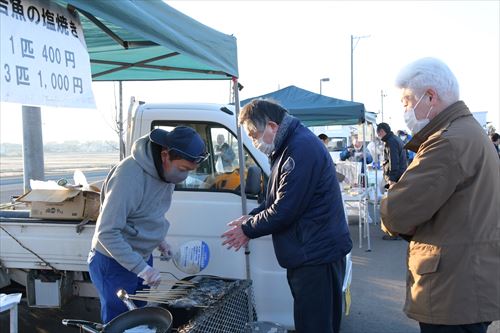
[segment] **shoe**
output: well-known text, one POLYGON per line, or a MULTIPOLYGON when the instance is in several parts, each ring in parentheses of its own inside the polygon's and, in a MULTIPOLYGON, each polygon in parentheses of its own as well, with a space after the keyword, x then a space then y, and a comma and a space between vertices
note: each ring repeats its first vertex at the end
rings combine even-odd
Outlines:
POLYGON ((385 235, 381 238, 384 240, 399 240, 402 239, 398 236, 395 236, 385 235))

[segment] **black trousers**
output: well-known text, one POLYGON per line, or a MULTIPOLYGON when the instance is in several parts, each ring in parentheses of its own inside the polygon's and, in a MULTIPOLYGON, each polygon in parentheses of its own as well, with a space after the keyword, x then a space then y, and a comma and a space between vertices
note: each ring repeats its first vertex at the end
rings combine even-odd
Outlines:
POLYGON ((345 257, 333 263, 311 266, 303 266, 287 270, 287 278, 294 300, 294 315, 295 329, 297 333, 338 333, 340 330, 340 326, 342 314, 342 290, 343 278, 345 270, 345 257))
POLYGON ((486 333, 489 325, 492 323, 490 322, 486 322, 470 324, 460 325, 442 325, 428 324, 419 322, 421 333, 486 333))

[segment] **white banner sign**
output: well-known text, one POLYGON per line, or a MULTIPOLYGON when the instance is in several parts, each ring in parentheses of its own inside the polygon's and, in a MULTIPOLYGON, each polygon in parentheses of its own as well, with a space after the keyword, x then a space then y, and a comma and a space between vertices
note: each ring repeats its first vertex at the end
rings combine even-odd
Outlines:
POLYGON ((0 97, 2 102, 12 102, 35 106, 52 106, 90 108, 95 108, 95 103, 91 87, 91 73, 89 56, 87 52, 82 28, 78 16, 53 2, 49 2, 45 0, 0 0, 0 97))

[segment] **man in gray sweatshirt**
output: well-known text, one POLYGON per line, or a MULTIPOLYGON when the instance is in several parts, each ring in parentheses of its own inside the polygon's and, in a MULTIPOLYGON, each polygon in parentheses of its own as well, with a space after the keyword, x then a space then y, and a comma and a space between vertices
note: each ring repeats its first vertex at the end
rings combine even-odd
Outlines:
MULTIPOLYGON (((175 184, 186 180, 189 171, 195 170, 208 156, 204 142, 195 130, 189 127, 180 126, 169 132, 161 129, 154 129, 150 134, 140 138, 133 145, 131 155, 112 168, 103 185, 101 196, 101 210, 96 226, 88 261, 90 276, 100 296, 102 322, 106 323, 128 309, 115 294, 119 288, 131 294, 148 286, 159 286, 161 279, 160 272, 152 266, 152 252, 157 247, 163 256, 170 257, 170 249, 165 239, 170 224, 165 216, 171 204, 175 184)), ((139 306, 144 306, 144 302, 135 302, 139 306)))

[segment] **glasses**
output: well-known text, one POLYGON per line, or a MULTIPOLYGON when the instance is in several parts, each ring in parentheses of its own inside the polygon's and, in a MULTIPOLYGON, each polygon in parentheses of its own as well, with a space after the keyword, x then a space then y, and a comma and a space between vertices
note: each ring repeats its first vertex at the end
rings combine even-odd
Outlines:
POLYGON ((175 148, 171 148, 167 150, 169 151, 167 152, 173 151, 180 155, 183 159, 187 160, 194 163, 199 164, 207 160, 210 155, 208 152, 206 152, 199 156, 194 156, 183 151, 175 148))

